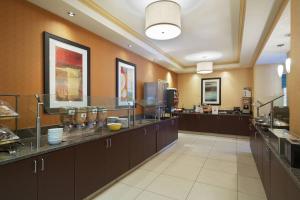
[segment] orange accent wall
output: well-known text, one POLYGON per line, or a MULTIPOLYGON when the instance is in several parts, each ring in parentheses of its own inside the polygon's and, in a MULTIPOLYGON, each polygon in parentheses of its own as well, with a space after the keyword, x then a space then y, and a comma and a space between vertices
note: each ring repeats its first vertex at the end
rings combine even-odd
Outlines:
MULTIPOLYGON (((137 99, 143 98, 143 82, 157 81, 159 79, 168 80, 171 87, 177 87, 177 75, 154 63, 117 45, 110 42, 62 18, 44 10, 24 0, 0 1, 0 42, 1 46, 0 51, 0 93, 13 93, 31 95, 37 93, 43 93, 43 37, 42 33, 45 31, 84 45, 90 47, 91 51, 91 95, 98 96, 114 97, 116 85, 115 76, 115 61, 116 57, 129 61, 137 65, 137 99)), ((30 127, 34 121, 34 116, 29 119, 21 119, 21 127, 30 127)), ((52 124, 58 122, 56 117, 43 116, 43 120, 44 124, 52 124)), ((21 115, 29 109, 22 108, 21 115)), ((35 108, 29 108, 32 112, 35 108)))

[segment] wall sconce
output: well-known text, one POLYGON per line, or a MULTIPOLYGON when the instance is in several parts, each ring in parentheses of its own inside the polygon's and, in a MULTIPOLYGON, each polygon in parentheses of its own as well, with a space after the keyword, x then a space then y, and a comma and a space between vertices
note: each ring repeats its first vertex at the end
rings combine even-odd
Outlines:
POLYGON ((277 72, 279 77, 281 78, 283 74, 284 70, 284 66, 282 65, 278 65, 277 72))
POLYGON ((285 62, 286 72, 289 73, 290 73, 291 69, 291 58, 287 58, 285 62))

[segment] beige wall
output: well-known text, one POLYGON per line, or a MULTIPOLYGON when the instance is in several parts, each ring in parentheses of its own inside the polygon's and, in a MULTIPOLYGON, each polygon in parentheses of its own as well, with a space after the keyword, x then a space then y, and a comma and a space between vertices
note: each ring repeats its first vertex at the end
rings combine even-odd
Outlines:
MULTIPOLYGON (((254 67, 253 72, 253 80, 254 84, 253 93, 253 99, 255 103, 258 100, 264 103, 282 94, 282 89, 281 78, 278 76, 277 71, 277 65, 258 65, 254 67)), ((260 112, 261 115, 267 114, 270 112, 270 108, 271 107, 267 106, 263 108, 262 108, 260 112)), ((281 106, 282 106, 283 102, 282 98, 281 100, 275 101, 276 105, 281 106)), ((254 113, 256 117, 256 109, 254 109, 254 113)))
POLYGON ((292 61, 292 65, 291 72, 288 76, 288 94, 290 110, 290 129, 291 133, 296 135, 300 137, 300 77, 299 79, 300 73, 300 0, 292 0, 291 3, 291 49, 290 54, 292 61))
POLYGON ((221 109, 232 109, 236 106, 241 106, 242 91, 244 87, 252 87, 252 69, 248 68, 246 69, 237 69, 221 71, 216 71, 213 73, 206 75, 202 75, 194 73, 190 74, 178 74, 177 78, 178 82, 178 88, 180 100, 179 105, 181 107, 187 108, 191 108, 195 105, 201 104, 201 78, 208 78, 221 77, 222 81, 221 88, 221 96, 222 100, 221 109))

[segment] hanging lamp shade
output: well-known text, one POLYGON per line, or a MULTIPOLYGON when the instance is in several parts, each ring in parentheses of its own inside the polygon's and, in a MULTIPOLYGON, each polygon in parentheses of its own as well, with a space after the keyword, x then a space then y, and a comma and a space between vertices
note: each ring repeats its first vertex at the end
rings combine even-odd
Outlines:
POLYGON ((201 62, 197 64, 197 73, 202 74, 208 74, 213 72, 213 62, 201 62))
POLYGON ((145 32, 146 36, 152 39, 159 40, 167 40, 172 39, 178 37, 181 33, 181 18, 180 11, 181 9, 179 4, 173 1, 167 0, 160 0, 162 1, 157 1, 150 4, 146 7, 145 13, 145 32))

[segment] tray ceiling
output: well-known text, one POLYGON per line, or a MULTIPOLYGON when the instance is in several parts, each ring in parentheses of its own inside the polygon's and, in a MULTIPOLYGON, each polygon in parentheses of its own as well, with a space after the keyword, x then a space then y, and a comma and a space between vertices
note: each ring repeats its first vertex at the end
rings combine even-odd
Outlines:
POLYGON ((284 0, 190 0, 174 0, 182 6, 182 34, 177 38, 166 41, 156 41, 147 38, 144 33, 144 11, 146 6, 155 0, 53 0, 49 1, 39 0, 27 0, 78 25, 127 49, 178 73, 186 73, 195 72, 195 66, 197 62, 201 60, 188 60, 194 54, 206 52, 212 53, 222 54, 222 56, 214 60, 214 70, 242 67, 253 67, 249 65, 253 62, 257 48, 264 33, 270 29, 267 25, 272 22, 279 6, 284 0), (68 10, 76 13, 75 17, 69 17, 67 14, 68 10))

